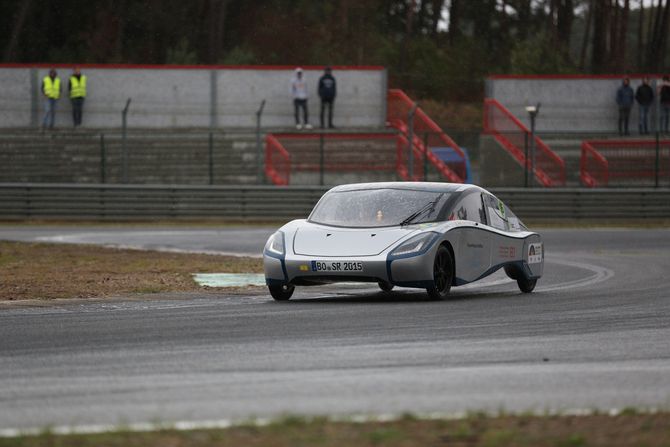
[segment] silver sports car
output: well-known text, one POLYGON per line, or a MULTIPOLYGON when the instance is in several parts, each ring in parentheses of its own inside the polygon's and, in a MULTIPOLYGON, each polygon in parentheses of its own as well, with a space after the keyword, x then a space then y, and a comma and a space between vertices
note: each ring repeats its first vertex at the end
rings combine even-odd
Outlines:
POLYGON ((467 284, 485 277, 502 268, 510 278, 516 280, 521 291, 531 293, 543 272, 544 252, 541 237, 527 229, 508 207, 485 189, 472 185, 441 183, 392 182, 341 185, 333 188, 323 195, 307 219, 294 220, 283 226, 268 239, 264 249, 264 266, 266 283, 274 300, 289 300, 296 286, 318 285, 341 281, 376 282, 383 291, 390 292, 394 286, 426 289, 430 299, 446 298, 451 287, 467 284))

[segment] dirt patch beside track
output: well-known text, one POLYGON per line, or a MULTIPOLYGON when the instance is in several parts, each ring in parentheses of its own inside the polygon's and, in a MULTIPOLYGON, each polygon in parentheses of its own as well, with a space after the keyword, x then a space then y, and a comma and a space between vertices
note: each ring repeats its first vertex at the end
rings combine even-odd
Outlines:
POLYGON ((476 414, 457 420, 421 420, 409 416, 393 422, 334 422, 324 418, 304 419, 290 416, 262 427, 250 424, 224 429, 181 431, 166 429, 150 432, 121 431, 94 435, 53 435, 47 431, 41 435, 0 440, 0 446, 57 446, 74 445, 83 447, 128 446, 173 446, 178 447, 231 446, 271 446, 275 447, 304 446, 386 446, 411 447, 416 446, 501 447, 505 446, 564 447, 598 446, 608 447, 629 446, 667 446, 670 439, 670 420, 667 413, 653 414, 638 414, 633 410, 617 416, 598 415, 582 416, 504 416, 492 417, 476 414))
POLYGON ((0 241, 0 301, 12 300, 101 297, 113 295, 195 291, 206 289, 193 282, 191 273, 262 273, 262 259, 194 254, 187 254, 107 248, 85 245, 11 242, 0 241))

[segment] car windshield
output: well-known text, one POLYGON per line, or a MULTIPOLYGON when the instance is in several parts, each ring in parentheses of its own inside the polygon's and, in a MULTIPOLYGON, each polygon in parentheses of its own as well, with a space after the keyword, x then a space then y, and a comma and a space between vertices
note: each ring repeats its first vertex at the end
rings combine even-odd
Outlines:
POLYGON ((373 227, 395 226, 404 224, 436 221, 451 193, 402 189, 384 188, 382 189, 371 189, 340 191, 329 192, 318 204, 309 217, 310 222, 335 226, 368 228, 373 227))

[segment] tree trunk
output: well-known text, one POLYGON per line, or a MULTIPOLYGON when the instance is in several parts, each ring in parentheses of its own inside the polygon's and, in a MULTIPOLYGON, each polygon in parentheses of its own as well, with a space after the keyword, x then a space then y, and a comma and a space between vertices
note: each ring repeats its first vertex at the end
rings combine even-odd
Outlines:
POLYGON ((594 29, 592 55, 593 70, 597 73, 601 73, 606 70, 606 67, 609 56, 607 50, 607 37, 610 5, 609 0, 595 0, 594 21, 594 29))
POLYGON ((644 6, 644 0, 640 0, 639 3, 640 9, 639 7, 638 28, 638 37, 637 60, 637 65, 638 71, 642 71, 642 69, 644 62, 644 6))
POLYGON ((586 62, 587 49, 590 36, 591 25, 593 20, 593 13, 595 0, 591 0, 589 4, 588 9, 586 16, 585 30, 580 54, 580 59, 579 66, 581 70, 584 70, 586 62))
POLYGON ((460 29, 461 7, 460 0, 451 0, 449 11, 449 23, 448 34, 449 42, 453 44, 455 40, 460 34, 460 29))
POLYGON ((31 7, 31 0, 23 0, 20 4, 19 8, 15 16, 8 43, 5 50, 4 59, 7 62, 11 62, 16 56, 16 50, 18 46, 20 35, 31 7))

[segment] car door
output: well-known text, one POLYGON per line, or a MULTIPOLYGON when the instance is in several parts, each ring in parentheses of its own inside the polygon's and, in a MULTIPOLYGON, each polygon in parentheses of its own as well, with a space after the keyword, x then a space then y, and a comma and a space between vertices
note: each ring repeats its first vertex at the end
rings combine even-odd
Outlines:
POLYGON ((481 192, 476 191, 468 194, 461 198, 453 208, 453 216, 448 217, 453 220, 465 220, 475 222, 476 226, 466 226, 458 229, 458 252, 456 256, 456 275, 458 283, 465 283, 477 280, 491 267, 491 234, 486 228, 486 215, 483 205, 481 192))

